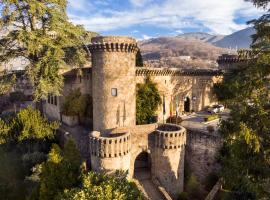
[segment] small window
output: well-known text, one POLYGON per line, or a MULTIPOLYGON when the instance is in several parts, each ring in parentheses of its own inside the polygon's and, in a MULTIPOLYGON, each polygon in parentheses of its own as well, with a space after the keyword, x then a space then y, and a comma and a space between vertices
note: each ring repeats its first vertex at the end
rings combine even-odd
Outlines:
POLYGON ((57 96, 54 96, 54 105, 58 106, 57 105, 57 96))
POLYGON ((111 91, 111 95, 115 97, 117 96, 117 88, 112 88, 111 91))

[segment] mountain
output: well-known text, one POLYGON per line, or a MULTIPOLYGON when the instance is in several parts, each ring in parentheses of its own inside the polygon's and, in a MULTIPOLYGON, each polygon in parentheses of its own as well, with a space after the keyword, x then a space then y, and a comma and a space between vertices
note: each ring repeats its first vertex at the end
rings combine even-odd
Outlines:
POLYGON ((218 57, 222 54, 232 54, 236 53, 236 50, 242 48, 249 48, 252 42, 251 35, 255 34, 255 29, 250 27, 226 36, 222 35, 216 35, 200 32, 190 33, 186 33, 173 37, 163 37, 148 39, 150 40, 140 41, 139 44, 144 60, 146 64, 151 66, 158 67, 175 67, 184 68, 188 67, 197 68, 211 68, 216 67, 216 61, 218 57))
POLYGON ((235 49, 246 48, 244 49, 249 48, 252 42, 251 36, 256 32, 254 28, 252 27, 248 27, 248 28, 238 31, 226 36, 224 35, 214 35, 206 33, 198 32, 190 33, 186 33, 176 36, 179 38, 181 38, 189 40, 200 40, 200 41, 212 44, 218 47, 225 48, 231 48, 235 49))
POLYGON ((234 48, 238 49, 243 48, 249 48, 252 42, 252 40, 251 36, 256 33, 255 29, 251 27, 244 29, 236 32, 230 35, 226 36, 219 40, 213 43, 216 46, 224 48, 234 48))
POLYGON ((209 43, 213 44, 213 43, 218 41, 224 38, 226 36, 222 35, 212 35, 207 33, 199 32, 196 32, 192 33, 186 33, 176 36, 179 38, 181 38, 191 40, 200 40, 200 41, 209 43))
MULTIPOLYGON (((190 38, 175 36, 177 37, 164 37, 149 39, 151 40, 141 41, 139 44, 145 63, 148 65, 156 67, 163 67, 194 68, 211 68, 216 67, 216 60, 221 54, 230 53, 230 49, 220 48, 215 46, 209 43, 202 41, 204 36, 199 39, 193 39, 199 35, 190 38)), ((209 37, 207 40, 212 38, 209 37)))

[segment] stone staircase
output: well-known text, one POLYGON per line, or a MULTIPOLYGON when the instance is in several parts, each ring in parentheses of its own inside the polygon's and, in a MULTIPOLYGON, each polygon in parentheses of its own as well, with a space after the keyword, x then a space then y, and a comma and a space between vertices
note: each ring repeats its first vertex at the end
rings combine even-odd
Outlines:
POLYGON ((144 195, 147 200, 166 200, 166 199, 163 194, 159 191, 158 187, 153 183, 151 179, 151 175, 149 171, 142 169, 140 169, 135 172, 135 182, 138 186, 138 188, 142 191, 144 195))

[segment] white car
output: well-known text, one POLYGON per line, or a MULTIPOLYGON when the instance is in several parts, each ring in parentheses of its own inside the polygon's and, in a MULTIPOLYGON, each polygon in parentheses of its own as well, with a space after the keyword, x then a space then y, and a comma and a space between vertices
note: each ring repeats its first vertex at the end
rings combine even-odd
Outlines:
POLYGON ((225 109, 223 105, 214 105, 214 106, 209 108, 208 111, 209 112, 213 114, 219 113, 224 111, 224 109, 225 109))

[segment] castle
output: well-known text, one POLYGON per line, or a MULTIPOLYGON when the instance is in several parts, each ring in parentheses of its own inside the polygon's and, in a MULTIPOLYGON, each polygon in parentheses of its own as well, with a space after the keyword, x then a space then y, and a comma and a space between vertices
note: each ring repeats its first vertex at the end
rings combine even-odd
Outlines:
MULTIPOLYGON (((87 139, 88 147, 88 157, 92 170, 109 173, 118 170, 128 171, 128 178, 134 177, 136 172, 142 169, 148 168, 151 178, 164 188, 171 197, 175 198, 183 191, 185 154, 189 153, 190 159, 204 159, 204 156, 214 157, 216 150, 220 145, 220 139, 214 136, 172 124, 163 124, 163 119, 169 117, 170 104, 179 103, 179 109, 181 113, 195 112, 217 103, 212 93, 212 85, 223 77, 221 70, 184 70, 172 68, 148 68, 135 66, 135 58, 138 48, 135 40, 128 37, 108 37, 96 37, 92 39, 92 44, 88 46, 91 53, 92 68, 82 68, 82 72, 79 76, 73 70, 64 74, 65 84, 62 97, 50 96, 44 105, 44 111, 49 118, 56 119, 70 126, 75 126, 78 122, 76 117, 65 116, 61 112, 61 106, 65 100, 65 96, 72 89, 79 88, 83 94, 88 94, 92 97, 93 111, 88 123, 92 124, 93 130, 87 139), (166 113, 160 105, 157 114, 158 123, 143 125, 136 125, 136 83, 143 83, 148 76, 156 84, 160 94, 163 98, 163 102, 166 113), (190 155, 195 152, 199 154, 190 155)), ((204 167, 207 171, 214 163, 208 163, 204 167)))

